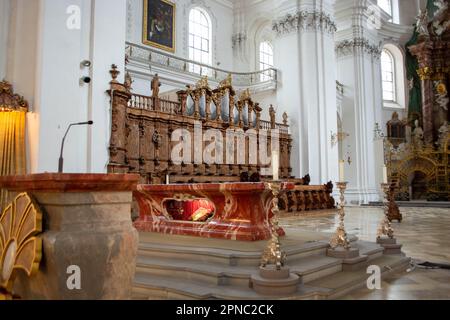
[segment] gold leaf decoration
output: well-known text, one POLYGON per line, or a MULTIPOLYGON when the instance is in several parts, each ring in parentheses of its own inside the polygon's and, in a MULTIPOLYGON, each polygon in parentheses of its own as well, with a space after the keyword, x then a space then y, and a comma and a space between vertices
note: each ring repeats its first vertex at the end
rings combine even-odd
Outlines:
POLYGON ((14 280, 19 270, 23 271, 30 277, 38 271, 40 262, 42 257, 42 240, 37 235, 42 232, 42 214, 36 202, 26 193, 22 193, 15 198, 3 212, 0 217, 0 299, 7 299, 12 296, 11 291, 13 287, 14 280))

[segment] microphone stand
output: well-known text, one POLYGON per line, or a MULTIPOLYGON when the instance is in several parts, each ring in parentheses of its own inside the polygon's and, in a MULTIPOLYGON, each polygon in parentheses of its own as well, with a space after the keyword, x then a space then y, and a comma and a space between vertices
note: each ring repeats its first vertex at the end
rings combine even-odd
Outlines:
POLYGON ((62 140, 60 154, 58 168, 58 173, 63 173, 63 166, 64 164, 63 153, 65 142, 65 140, 72 126, 87 125, 93 125, 93 121, 87 121, 89 122, 74 123, 70 124, 66 131, 64 136, 62 140))

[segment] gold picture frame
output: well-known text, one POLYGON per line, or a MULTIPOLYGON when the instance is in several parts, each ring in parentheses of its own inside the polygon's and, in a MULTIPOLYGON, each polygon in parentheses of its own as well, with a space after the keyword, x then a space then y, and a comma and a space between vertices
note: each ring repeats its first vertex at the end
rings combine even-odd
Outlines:
POLYGON ((174 53, 176 49, 176 4, 166 0, 144 0, 143 13, 143 43, 169 52, 174 53))

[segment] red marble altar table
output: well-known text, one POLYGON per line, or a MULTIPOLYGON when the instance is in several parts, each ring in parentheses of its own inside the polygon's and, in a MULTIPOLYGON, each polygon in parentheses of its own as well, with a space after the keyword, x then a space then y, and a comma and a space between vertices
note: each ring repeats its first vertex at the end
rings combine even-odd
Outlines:
MULTIPOLYGON (((139 185, 134 193, 134 198, 138 202, 140 210, 140 217, 134 224, 137 230, 145 232, 157 232, 176 235, 184 235, 245 241, 251 241, 266 240, 270 238, 270 225, 272 193, 267 183, 225 183, 221 184, 194 184, 172 185, 139 185), (207 222, 196 222, 176 220, 167 212, 164 202, 168 200, 190 201, 194 199, 202 199, 210 201, 215 207, 215 214, 207 222)), ((282 183, 282 192, 293 189, 294 185, 290 183, 282 183)), ((284 236, 284 231, 280 227, 279 234, 284 236)))

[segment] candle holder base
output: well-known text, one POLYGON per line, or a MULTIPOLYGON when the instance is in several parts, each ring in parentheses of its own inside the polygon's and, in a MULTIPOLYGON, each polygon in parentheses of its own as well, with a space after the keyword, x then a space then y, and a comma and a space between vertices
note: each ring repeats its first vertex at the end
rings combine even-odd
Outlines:
POLYGON ((402 246, 401 244, 397 244, 397 242, 396 238, 392 238, 386 237, 388 238, 382 237, 378 237, 377 240, 377 244, 384 248, 384 254, 387 255, 394 255, 403 254, 401 250, 402 246))
POLYGON ((300 282, 300 278, 297 274, 290 273, 290 269, 286 267, 282 267, 281 269, 277 269, 276 266, 270 265, 272 266, 260 267, 260 272, 256 275, 252 275, 251 279, 253 288, 258 294, 270 296, 280 296, 291 295, 297 292, 300 282))
POLYGON ((351 259, 355 258, 359 256, 359 249, 355 248, 351 248, 347 249, 340 247, 338 247, 334 249, 328 249, 327 252, 327 256, 340 259, 351 259))
POLYGON ((327 249, 327 256, 333 258, 342 259, 342 263, 343 271, 351 271, 358 270, 366 266, 366 264, 368 257, 366 256, 361 256, 358 248, 351 248, 347 249, 340 247, 334 249, 327 249))

